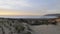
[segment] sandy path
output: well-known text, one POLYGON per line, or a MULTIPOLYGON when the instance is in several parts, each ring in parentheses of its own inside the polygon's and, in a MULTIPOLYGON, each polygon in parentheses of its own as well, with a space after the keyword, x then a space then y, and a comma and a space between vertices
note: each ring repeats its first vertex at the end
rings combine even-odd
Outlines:
POLYGON ((60 34, 60 25, 40 25, 38 26, 32 26, 33 31, 34 30, 33 34, 60 34))

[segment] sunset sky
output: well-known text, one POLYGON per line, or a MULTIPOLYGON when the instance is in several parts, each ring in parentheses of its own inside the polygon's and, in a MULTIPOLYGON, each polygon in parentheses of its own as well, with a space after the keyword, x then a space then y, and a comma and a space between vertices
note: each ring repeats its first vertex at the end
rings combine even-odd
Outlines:
POLYGON ((0 15, 43 15, 47 14, 60 13, 60 0, 0 0, 0 15))

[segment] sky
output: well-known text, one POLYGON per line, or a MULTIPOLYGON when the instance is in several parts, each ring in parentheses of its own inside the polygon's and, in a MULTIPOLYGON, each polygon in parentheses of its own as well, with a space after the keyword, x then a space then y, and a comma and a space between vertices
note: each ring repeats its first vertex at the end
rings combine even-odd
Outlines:
POLYGON ((42 15, 49 14, 60 13, 60 0, 0 0, 0 15, 42 15))

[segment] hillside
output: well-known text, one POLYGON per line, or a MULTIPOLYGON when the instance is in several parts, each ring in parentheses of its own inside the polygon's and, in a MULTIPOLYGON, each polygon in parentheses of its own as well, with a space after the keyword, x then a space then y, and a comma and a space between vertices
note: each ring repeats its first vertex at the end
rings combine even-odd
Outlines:
POLYGON ((46 16, 60 16, 60 14, 45 14, 47 15, 43 15, 46 16))
POLYGON ((0 18, 0 34, 31 34, 31 29, 30 29, 28 24, 26 23, 24 23, 18 20, 19 19, 14 19, 4 18, 0 18))

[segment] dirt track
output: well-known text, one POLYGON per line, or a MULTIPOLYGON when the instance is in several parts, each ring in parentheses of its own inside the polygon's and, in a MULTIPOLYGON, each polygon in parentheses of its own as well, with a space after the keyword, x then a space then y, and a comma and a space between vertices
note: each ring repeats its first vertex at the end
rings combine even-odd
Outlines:
POLYGON ((32 26, 33 31, 34 30, 33 34, 60 34, 60 23, 57 25, 42 25, 36 26, 32 26))

